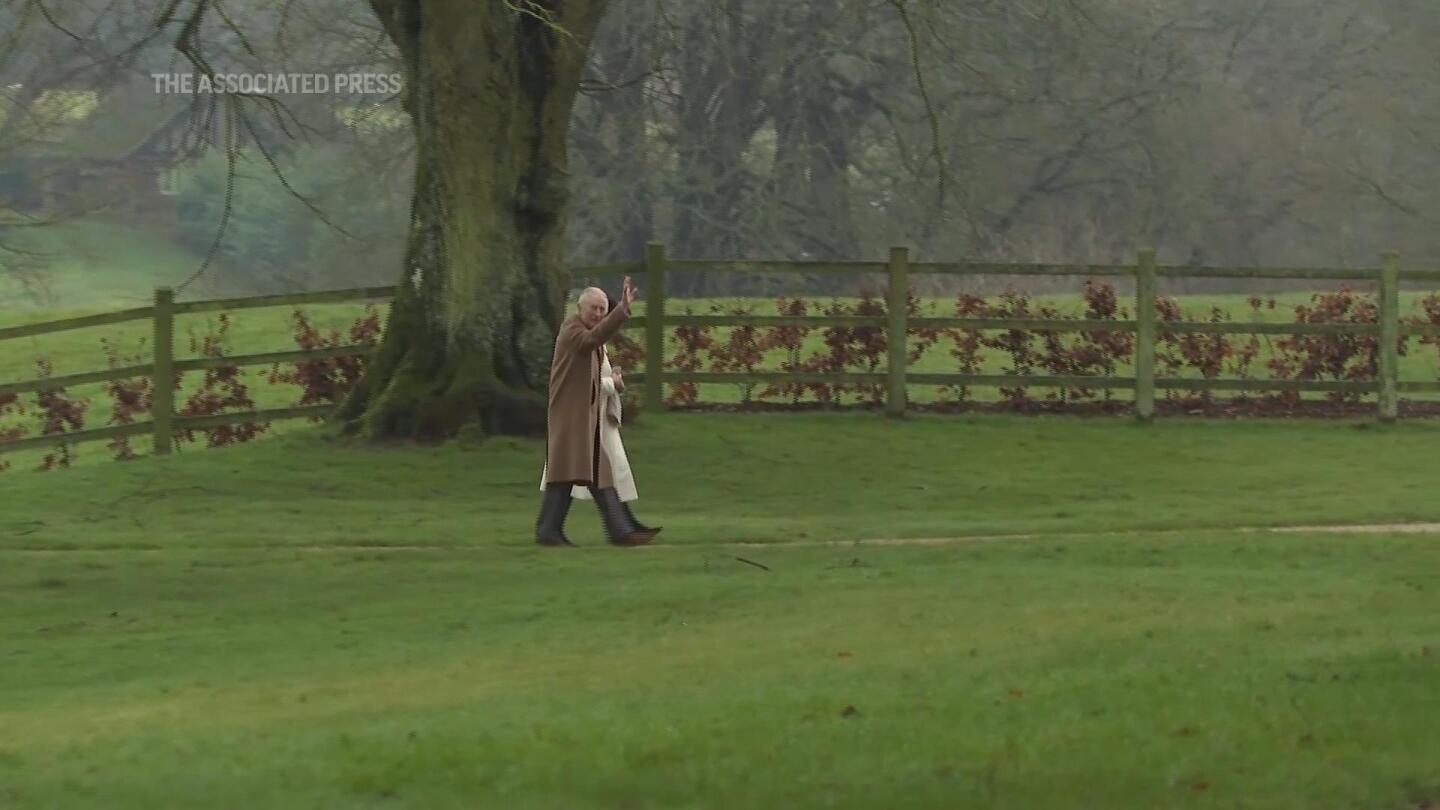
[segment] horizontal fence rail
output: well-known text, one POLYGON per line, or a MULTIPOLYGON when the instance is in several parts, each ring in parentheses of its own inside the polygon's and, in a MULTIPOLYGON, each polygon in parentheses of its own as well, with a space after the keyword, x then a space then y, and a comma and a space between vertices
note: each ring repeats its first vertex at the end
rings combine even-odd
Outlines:
MULTIPOLYGON (((936 328, 971 329, 981 331, 1088 332, 1109 333, 1135 332, 1138 324, 1135 320, 939 317, 907 318, 909 329, 936 328)), ((1156 321, 1156 330, 1161 334, 1201 333, 1206 334, 1378 334, 1380 324, 1348 323, 1202 322, 1156 321)), ((889 316, 770 316, 748 315, 666 315, 665 326, 724 327, 728 326, 775 327, 807 327, 822 326, 883 327, 888 326, 889 316)), ((1440 324, 1401 324, 1398 331, 1405 336, 1440 336, 1440 324)), ((631 330, 644 329, 647 317, 643 314, 629 318, 623 328, 631 330)))
MULTIPOLYGON (((1143 421, 1154 417, 1154 390, 1332 392, 1378 394, 1378 415, 1383 422, 1396 419, 1398 393, 1440 393, 1440 381, 1398 381, 1397 345, 1401 337, 1440 337, 1440 324, 1400 323, 1397 291, 1403 282, 1440 282, 1440 270, 1399 270, 1398 253, 1386 252, 1376 268, 1225 268, 1158 265, 1153 251, 1140 251, 1134 265, 909 262, 907 248, 891 248, 888 261, 805 262, 667 259, 663 245, 651 243, 643 261, 621 262, 578 268, 572 274, 593 277, 629 274, 645 279, 644 312, 627 320, 625 330, 644 332, 647 362, 664 356, 666 327, 867 327, 902 335, 920 329, 1065 333, 1126 333, 1135 335, 1132 376, 917 373, 909 371, 904 340, 890 343, 887 368, 872 372, 766 372, 738 373, 653 371, 647 367, 627 375, 642 389, 646 406, 663 410, 663 385, 681 383, 784 384, 823 383, 885 386, 887 413, 899 416, 906 411, 906 385, 1070 388, 1133 391, 1136 416, 1143 421), (1357 335, 1380 336, 1378 379, 1354 381, 1195 378, 1156 376, 1154 362, 1157 339, 1178 334, 1357 335), (1181 277, 1346 280, 1374 282, 1379 288, 1378 323, 1314 323, 1162 321, 1156 317, 1156 280, 1181 277), (1121 277, 1135 279, 1135 319, 911 317, 907 310, 909 276, 915 273, 970 276, 993 275, 1121 277), (767 273, 866 273, 887 275, 886 315, 788 316, 666 314, 666 273, 677 270, 767 273)), ((389 286, 176 303, 169 288, 157 288, 152 306, 0 328, 0 341, 141 320, 152 320, 155 346, 152 363, 0 384, 0 395, 51 391, 79 385, 138 378, 165 379, 186 371, 302 362, 368 354, 374 347, 366 344, 221 357, 174 358, 174 318, 179 315, 279 306, 393 299, 399 287, 389 286)), ((254 421, 271 421, 327 415, 335 406, 322 404, 189 417, 175 413, 173 387, 156 387, 149 421, 73 432, 59 432, 0 443, 0 453, 151 434, 156 455, 170 454, 176 433, 254 421)))
POLYGON ((291 305, 327 303, 341 303, 355 301, 385 299, 393 298, 397 290, 395 286, 388 286, 265 296, 234 299, 220 299, 174 304, 171 310, 174 314, 184 314, 217 311, 232 311, 244 309, 291 305))
POLYGON ((151 318, 154 309, 150 307, 141 307, 114 312, 97 314, 4 328, 0 328, 0 341, 16 338, 35 336, 96 326, 107 325, 151 318))
MULTIPOLYGON (((1010 387, 1022 384, 1028 387, 1057 387, 1081 389, 1135 389, 1137 382, 1134 378, 1094 375, 1035 375, 928 373, 911 373, 906 376, 907 384, 943 386, 981 386, 1010 387)), ((1377 381, 1327 381, 1158 377, 1153 380, 1157 388, 1184 390, 1278 390, 1314 392, 1376 393, 1380 388, 1377 381)), ((733 384, 800 383, 882 384, 888 381, 886 372, 854 373, 804 372, 665 372, 661 379, 666 383, 729 383, 733 384)), ((1410 391, 1440 390, 1440 381, 1430 382, 1402 383, 1410 391)), ((628 382, 643 382, 648 379, 644 371, 627 374, 628 382)))
POLYGON ((226 357, 207 357, 175 361, 173 365, 176 371, 199 370, 217 368, 233 368, 260 365, 309 361, 367 354, 373 347, 367 344, 357 344, 344 346, 302 350, 296 350, 226 357))
MULTIPOLYGON (((909 273, 970 276, 985 275, 1129 277, 1136 275, 1136 266, 1113 265, 1026 263, 908 262, 909 273)), ((1303 280, 1354 280, 1379 282, 1380 268, 1236 267, 1210 267, 1183 265, 1156 265, 1154 269, 1156 277, 1303 280)), ((836 273, 888 273, 889 265, 884 262, 767 261, 672 259, 665 261, 665 269, 782 274, 789 273, 831 274, 836 273)), ((572 272, 597 277, 651 272, 642 262, 628 262, 577 268, 572 272)), ((1400 278, 1402 282, 1420 281, 1431 282, 1440 281, 1440 269, 1404 270, 1400 278)))
POLYGON ((0 394, 11 394, 62 389, 77 385, 149 376, 153 368, 152 364, 146 364, 113 368, 101 371, 87 372, 4 384, 0 384, 0 394))

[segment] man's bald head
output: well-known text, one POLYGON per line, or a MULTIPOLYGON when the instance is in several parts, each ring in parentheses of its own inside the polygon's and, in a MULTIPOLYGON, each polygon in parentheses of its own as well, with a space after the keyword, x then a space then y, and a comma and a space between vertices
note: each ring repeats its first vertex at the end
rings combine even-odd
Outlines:
POLYGON ((597 287, 588 287, 580 294, 577 304, 577 310, 582 322, 588 328, 593 328, 606 316, 608 305, 608 297, 604 291, 597 287))

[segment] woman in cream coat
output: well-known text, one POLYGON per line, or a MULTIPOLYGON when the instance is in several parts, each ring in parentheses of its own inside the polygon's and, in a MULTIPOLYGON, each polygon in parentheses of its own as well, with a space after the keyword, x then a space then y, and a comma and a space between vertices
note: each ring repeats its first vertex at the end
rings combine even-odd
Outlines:
MULTIPOLYGON (((662 527, 650 528, 640 523, 631 512, 628 503, 638 498, 635 482, 621 438, 620 429, 622 413, 621 394, 624 390, 623 375, 611 365, 606 347, 602 345, 601 376, 600 440, 605 456, 611 461, 611 472, 624 516, 629 525, 627 530, 658 533, 662 527)), ((592 500, 588 487, 577 485, 572 488, 572 498, 592 500)), ((614 299, 609 299, 607 312, 612 311, 617 303, 614 299)), ((542 467, 541 491, 545 490, 545 468, 542 467)))

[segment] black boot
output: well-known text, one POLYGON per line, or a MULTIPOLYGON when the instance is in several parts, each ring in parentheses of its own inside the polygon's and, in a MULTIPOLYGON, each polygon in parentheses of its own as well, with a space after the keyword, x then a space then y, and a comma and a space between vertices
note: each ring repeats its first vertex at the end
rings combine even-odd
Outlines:
POLYGON ((547 484, 543 497, 542 504, 536 527, 536 542, 543 546, 571 546, 575 545, 565 536, 563 529, 565 520, 571 505, 571 484, 567 483, 547 484))
POLYGON ((629 525, 622 503, 615 488, 600 489, 592 485, 589 490, 596 503, 601 515, 605 531, 610 543, 623 546, 633 546, 645 544, 654 536, 653 532, 636 530, 629 525))
POLYGON ((659 533, 663 527, 648 527, 638 521, 633 514, 628 503, 622 500, 620 503, 622 511, 627 521, 628 529, 632 532, 640 532, 649 533, 651 537, 659 533))

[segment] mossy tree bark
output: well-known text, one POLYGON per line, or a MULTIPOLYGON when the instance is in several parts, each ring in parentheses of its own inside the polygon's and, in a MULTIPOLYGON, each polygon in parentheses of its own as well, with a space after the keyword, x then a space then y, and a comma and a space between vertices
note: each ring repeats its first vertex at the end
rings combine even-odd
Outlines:
POLYGON ((443 439, 466 433, 533 435, 544 431, 546 387, 554 337, 564 313, 568 277, 563 265, 562 239, 567 196, 567 130, 589 42, 608 0, 533 0, 466 2, 443 0, 369 0, 405 60, 405 103, 416 137, 416 169, 407 259, 384 338, 362 379, 338 413, 350 432, 372 438, 443 439))

